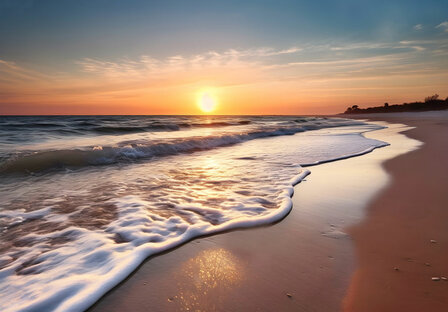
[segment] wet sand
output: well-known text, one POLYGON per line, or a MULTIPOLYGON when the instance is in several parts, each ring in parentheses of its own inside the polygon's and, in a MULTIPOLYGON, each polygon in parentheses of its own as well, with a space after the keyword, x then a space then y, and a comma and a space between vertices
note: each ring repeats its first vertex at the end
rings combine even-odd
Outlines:
MULTIPOLYGON (((448 282, 431 282, 431 275, 442 275, 448 259, 442 256, 448 240, 448 217, 441 204, 447 197, 441 190, 446 184, 446 171, 440 170, 434 178, 431 172, 417 155, 431 148, 428 137, 432 131, 444 131, 446 145, 448 130, 446 120, 432 119, 426 123, 417 119, 418 128, 407 133, 426 143, 420 150, 388 160, 407 151, 406 139, 389 129, 377 131, 367 136, 385 140, 393 144, 363 156, 311 167, 312 174, 295 188, 293 210, 285 219, 274 225, 233 232, 197 239, 169 252, 150 258, 132 275, 93 306, 89 311, 338 311, 343 307, 349 311, 397 311, 406 307, 408 311, 419 311, 413 306, 395 305, 407 298, 408 304, 417 299, 414 294, 429 291, 424 304, 434 304, 432 311, 437 311, 437 302, 443 305, 443 296, 448 290, 448 282), (433 184, 439 185, 430 195, 424 191, 433 184), (420 284, 413 283, 417 275, 422 275, 420 284), (402 189, 399 197, 390 189, 402 189), (415 209, 405 208, 411 199, 415 209), (414 199, 423 193, 427 194, 420 199, 414 199), (423 262, 431 262, 431 267, 425 266, 423 262), (430 287, 423 291, 419 285, 430 287), (365 216, 367 210, 369 216, 360 224, 365 216), (438 243, 430 243, 429 239, 435 239, 438 243), (410 297, 402 289, 409 289, 410 297), (353 239, 345 233, 347 228, 353 239), (401 163, 402 158, 410 159, 401 163), (417 288, 413 293, 409 288, 417 288), (426 196, 433 197, 429 202, 426 196)), ((439 168, 448 152, 445 147, 432 166, 439 168)), ((408 123, 405 118, 391 122, 408 123)), ((427 157, 435 157, 434 150, 427 157)))

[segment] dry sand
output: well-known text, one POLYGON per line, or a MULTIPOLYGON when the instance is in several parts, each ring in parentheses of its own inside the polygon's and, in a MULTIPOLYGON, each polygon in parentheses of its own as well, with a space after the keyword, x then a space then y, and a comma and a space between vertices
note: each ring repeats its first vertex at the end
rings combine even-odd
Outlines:
POLYGON ((391 146, 363 156, 312 167, 310 176, 295 188, 294 209, 284 220, 271 226, 226 233, 195 240, 167 253, 150 258, 131 276, 99 301, 89 311, 340 311, 342 306, 348 311, 448 311, 448 281, 432 282, 431 277, 448 275, 448 213, 447 184, 448 126, 446 118, 379 117, 419 127, 406 133, 426 143, 421 149, 387 161, 383 166, 391 175, 387 175, 381 164, 386 160, 403 153, 407 149, 400 135, 392 135, 386 130, 377 131, 373 136, 392 142, 391 146), (344 232, 347 227, 355 242, 344 232), (367 209, 369 216, 361 223, 363 218, 367 209))

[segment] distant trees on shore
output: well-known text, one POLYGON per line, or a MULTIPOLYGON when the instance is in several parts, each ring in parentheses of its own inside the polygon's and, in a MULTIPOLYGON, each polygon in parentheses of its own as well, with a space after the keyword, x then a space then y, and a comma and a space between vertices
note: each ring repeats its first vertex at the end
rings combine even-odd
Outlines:
POLYGON ((375 113, 400 112, 424 111, 437 110, 443 110, 448 109, 448 97, 444 100, 439 99, 439 94, 435 94, 424 98, 424 102, 416 102, 399 104, 389 105, 390 104, 385 102, 383 106, 372 107, 366 108, 360 108, 357 104, 347 108, 344 114, 352 114, 375 113))
MULTIPOLYGON (((438 94, 434 94, 434 95, 426 97, 425 98, 425 103, 428 103, 429 102, 438 100, 439 96, 438 94)), ((447 98, 448 100, 448 97, 447 98)))

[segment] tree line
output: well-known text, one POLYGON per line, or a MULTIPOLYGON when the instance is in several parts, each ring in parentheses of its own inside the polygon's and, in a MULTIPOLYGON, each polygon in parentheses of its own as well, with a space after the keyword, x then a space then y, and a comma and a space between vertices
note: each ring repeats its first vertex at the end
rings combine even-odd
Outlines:
POLYGON ((439 94, 435 94, 424 98, 423 102, 419 101, 410 103, 396 104, 391 105, 385 102, 383 106, 372 107, 366 108, 360 108, 357 104, 347 108, 344 114, 352 114, 375 113, 400 112, 424 111, 437 110, 441 110, 448 109, 448 97, 444 100, 439 98, 439 94))

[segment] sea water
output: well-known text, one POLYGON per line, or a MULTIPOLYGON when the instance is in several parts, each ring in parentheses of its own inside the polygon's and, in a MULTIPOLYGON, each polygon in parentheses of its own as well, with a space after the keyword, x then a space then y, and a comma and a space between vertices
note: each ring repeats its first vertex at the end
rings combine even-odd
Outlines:
POLYGON ((177 246, 196 237, 228 230, 272 223, 285 217, 292 207, 291 200, 294 186, 310 173, 305 167, 312 165, 362 154, 388 144, 362 136, 365 132, 377 130, 380 126, 347 119, 287 116, 41 116, 34 117, 2 116, 0 123, 0 311, 80 311, 87 308, 132 272, 146 257, 177 246))

